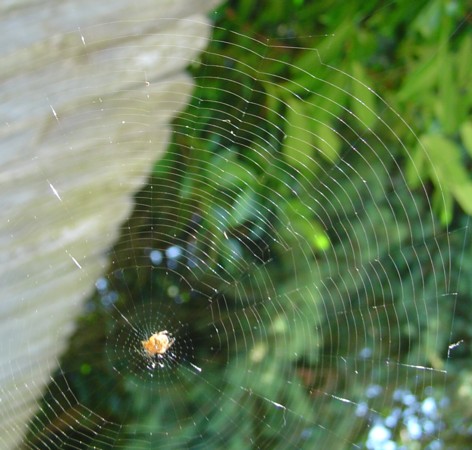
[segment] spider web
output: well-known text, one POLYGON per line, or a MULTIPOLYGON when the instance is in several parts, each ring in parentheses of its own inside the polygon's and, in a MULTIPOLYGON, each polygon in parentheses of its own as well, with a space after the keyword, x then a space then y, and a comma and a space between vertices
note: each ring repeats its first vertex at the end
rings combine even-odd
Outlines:
MULTIPOLYGON (((66 253, 64 258, 75 258, 80 275, 96 287, 71 339, 68 352, 60 359, 30 424, 25 448, 327 448, 407 448, 408 443, 421 442, 424 448, 443 448, 445 401, 450 382, 447 366, 456 345, 453 323, 468 227, 442 225, 432 204, 432 187, 419 164, 431 164, 437 203, 446 204, 437 170, 413 129, 369 84, 361 73, 333 67, 327 57, 343 36, 333 35, 291 37, 281 29, 269 40, 214 26, 211 46, 188 64, 196 84, 189 105, 174 123, 170 148, 163 159, 157 162, 147 185, 135 197, 133 213, 121 227, 120 237, 108 255, 110 266, 97 281, 75 255, 66 253), (175 341, 160 357, 148 358, 141 343, 164 329, 175 341)), ((47 180, 57 199, 56 210, 68 213, 60 190, 47 180)), ((144 97, 142 108, 130 113, 138 126, 148 113, 144 97)), ((143 154, 132 155, 126 164, 141 163, 150 144, 143 142, 143 154)), ((58 118, 58 140, 68 141, 68 132, 58 118)), ((112 164, 97 153, 91 157, 98 165, 112 164)), ((80 28, 83 43, 87 43, 87 29, 80 28)), ((153 85, 139 70, 144 85, 153 85)))

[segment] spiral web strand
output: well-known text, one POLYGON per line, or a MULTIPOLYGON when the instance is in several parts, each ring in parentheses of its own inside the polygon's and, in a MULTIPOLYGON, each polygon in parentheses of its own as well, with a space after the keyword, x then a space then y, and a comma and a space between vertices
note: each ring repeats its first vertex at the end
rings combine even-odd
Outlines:
MULTIPOLYGON (((446 229, 436 217, 430 199, 430 188, 412 155, 413 146, 427 162, 429 157, 410 126, 359 77, 330 65, 320 50, 336 36, 315 36, 313 47, 297 46, 279 37, 267 42, 215 27, 211 46, 189 64, 197 86, 189 104, 174 123, 170 151, 157 163, 147 186, 136 194, 134 210, 109 255, 110 268, 99 280, 89 279, 97 288, 72 339, 69 353, 60 360, 30 425, 26 448, 115 448, 138 449, 177 448, 364 448, 366 434, 412 397, 431 399, 448 384, 447 360, 456 343, 442 341, 440 327, 447 327, 451 336, 453 323, 444 323, 441 315, 445 305, 456 301, 461 261, 453 260, 451 247, 463 248, 468 228, 446 229), (161 355, 147 356, 141 342, 164 330, 176 341, 161 355), (237 48, 248 56, 242 61, 233 57, 237 48), (419 180, 414 190, 407 178, 412 174, 419 180), (284 60, 284 54, 295 49, 296 59, 284 60)), ((144 96, 141 108, 128 111, 130 120, 139 124, 148 113, 144 96)), ((426 441, 440 445, 443 430, 432 423, 426 441)), ((54 181, 48 181, 60 211, 67 208, 54 181)), ((66 254, 86 279, 91 277, 76 254, 66 254)), ((52 103, 53 120, 59 122, 58 140, 68 138, 52 103)), ((144 153, 132 155, 128 164, 145 157, 149 142, 143 142, 144 153)), ((138 69, 134 80, 153 85, 138 69)), ((82 45, 87 42, 87 29, 80 28, 82 45)), ((106 107, 126 109, 126 95, 122 103, 106 107)), ((96 152, 96 163, 108 165, 96 152)))

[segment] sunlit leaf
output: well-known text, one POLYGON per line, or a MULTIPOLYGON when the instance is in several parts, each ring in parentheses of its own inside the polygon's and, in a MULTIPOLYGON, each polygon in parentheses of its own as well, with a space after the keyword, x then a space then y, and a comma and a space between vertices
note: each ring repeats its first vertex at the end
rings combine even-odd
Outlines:
POLYGON ((309 242, 314 250, 318 250, 323 251, 327 250, 330 246, 330 242, 329 238, 323 229, 317 221, 313 219, 309 220, 301 216, 298 216, 293 219, 291 224, 295 232, 300 235, 309 242))
POLYGON ((430 163, 431 167, 430 172, 433 179, 437 177, 443 185, 451 187, 467 183, 468 176, 462 163, 460 153, 460 149, 457 144, 449 139, 438 134, 430 134, 421 137, 421 141, 430 159, 430 163))
POLYGON ((424 150, 422 146, 417 146, 410 154, 406 162, 405 178, 409 186, 413 189, 417 188, 421 185, 423 178, 427 175, 427 170, 425 170, 425 164, 426 158, 424 150))
POLYGON ((313 149, 312 144, 313 134, 311 130, 311 120, 306 114, 306 110, 303 101, 295 98, 291 98, 288 103, 287 114, 287 124, 286 135, 284 142, 283 150, 286 161, 292 166, 303 171, 312 171, 316 168, 316 164, 313 158, 313 149))
POLYGON ((327 161, 331 163, 335 163, 339 157, 339 152, 341 148, 342 143, 341 139, 336 131, 328 124, 320 124, 316 127, 315 138, 315 142, 316 148, 327 161))
MULTIPOLYGON (((451 192, 456 200, 466 213, 472 214, 472 183, 468 174, 461 160, 460 149, 456 143, 440 135, 427 135, 420 138, 427 151, 430 158, 431 166, 431 177, 437 186, 443 186, 451 192)), ((448 220, 451 216, 442 214, 443 220, 448 220)))
POLYGON ((369 86, 371 84, 361 63, 354 61, 352 65, 352 73, 356 80, 352 80, 352 88, 351 107, 353 112, 361 123, 363 127, 372 128, 377 119, 375 100, 375 95, 369 86))

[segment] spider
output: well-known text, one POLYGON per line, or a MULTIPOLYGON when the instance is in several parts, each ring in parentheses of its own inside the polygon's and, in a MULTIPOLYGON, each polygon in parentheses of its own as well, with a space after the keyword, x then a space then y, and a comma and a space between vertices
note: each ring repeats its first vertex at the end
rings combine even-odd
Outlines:
POLYGON ((147 356, 151 358, 156 357, 156 356, 162 358, 169 348, 172 346, 175 341, 175 339, 169 336, 169 332, 165 329, 164 331, 156 332, 150 336, 146 341, 140 341, 147 356))

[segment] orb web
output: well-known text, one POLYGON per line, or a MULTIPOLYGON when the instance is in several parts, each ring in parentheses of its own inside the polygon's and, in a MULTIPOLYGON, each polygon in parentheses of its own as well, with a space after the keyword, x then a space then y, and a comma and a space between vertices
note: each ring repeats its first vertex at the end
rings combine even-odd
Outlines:
MULTIPOLYGON (((447 363, 452 347, 454 308, 462 262, 451 255, 463 253, 469 223, 449 230, 435 212, 445 200, 437 167, 411 125, 369 83, 364 69, 354 62, 350 71, 332 64, 328 57, 344 38, 341 34, 291 37, 281 31, 264 40, 215 25, 209 47, 186 64, 196 83, 188 106, 173 123, 171 145, 163 158, 157 161, 145 187, 136 194, 132 213, 120 229, 120 236, 108 255, 109 267, 100 279, 92 279, 76 254, 66 255, 77 262, 77 268, 97 289, 87 302, 66 354, 58 362, 30 427, 26 448, 334 448, 393 448, 399 428, 407 430, 409 438, 440 449, 444 430, 439 411, 448 382, 447 363), (164 354, 151 357, 143 351, 143 341, 164 330, 175 340, 164 354), (429 165, 430 182, 422 165, 429 165)), ((139 108, 131 110, 124 126, 143 123, 149 112, 144 95, 139 108)), ((143 152, 130 155, 125 165, 142 164, 152 143, 143 142, 143 152)), ((56 183, 46 179, 57 198, 56 210, 68 212, 56 183)), ((50 106, 58 122, 57 139, 67 142, 69 130, 50 106)), ((101 158, 99 150, 91 158, 97 166, 115 163, 101 158)), ((147 80, 140 69, 131 77, 142 77, 143 89, 157 81, 147 80)), ((84 117, 85 127, 112 127, 84 117)), ((106 108, 126 109, 127 95, 122 104, 108 104, 106 108)), ((168 90, 169 102, 178 93, 168 90)), ((86 43, 88 29, 81 28, 86 43)), ((120 147, 119 140, 107 144, 120 147)))

